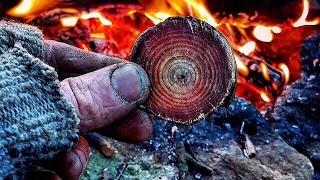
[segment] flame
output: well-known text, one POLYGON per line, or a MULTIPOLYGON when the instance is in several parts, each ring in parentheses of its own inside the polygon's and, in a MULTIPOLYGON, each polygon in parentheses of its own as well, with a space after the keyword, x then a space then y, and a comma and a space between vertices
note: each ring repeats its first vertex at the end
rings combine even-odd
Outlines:
POLYGON ((82 13, 80 17, 80 18, 85 20, 93 18, 98 18, 101 22, 104 25, 109 26, 107 25, 112 25, 112 22, 104 17, 100 12, 94 11, 95 12, 86 13, 82 13))
POLYGON ((70 16, 66 17, 62 17, 60 20, 60 23, 65 27, 72 27, 76 25, 78 21, 79 18, 75 16, 70 16))
POLYGON ((42 10, 51 8, 55 6, 59 3, 59 1, 53 0, 44 0, 46 1, 40 0, 23 0, 7 12, 8 15, 15 17, 25 17, 38 12, 42 11, 42 10))
POLYGON ((146 16, 155 24, 157 24, 161 22, 170 17, 171 17, 171 15, 165 12, 157 12, 153 14, 149 13, 145 13, 146 16))
POLYGON ((91 39, 92 38, 99 39, 105 39, 106 37, 104 33, 94 33, 90 34, 91 39))
MULTIPOLYGON (((303 11, 301 16, 297 22, 299 25, 295 26, 295 23, 289 24, 270 24, 271 22, 254 22, 255 16, 250 16, 244 13, 244 19, 230 16, 218 16, 211 13, 206 5, 207 0, 138 0, 140 3, 138 9, 130 9, 133 7, 129 6, 128 16, 122 17, 124 11, 120 11, 122 16, 115 15, 116 11, 110 11, 103 8, 98 8, 94 7, 86 9, 70 7, 67 12, 65 8, 57 7, 63 12, 56 17, 60 19, 60 24, 64 27, 73 27, 78 26, 81 28, 82 24, 89 27, 90 38, 78 40, 76 37, 74 45, 88 51, 95 51, 126 58, 136 37, 145 29, 151 26, 150 19, 155 25, 172 16, 193 16, 204 21, 221 30, 226 36, 232 47, 236 52, 235 58, 239 75, 237 81, 242 83, 242 93, 237 92, 239 96, 253 98, 252 102, 259 104, 265 102, 273 102, 283 88, 284 82, 288 84, 290 73, 287 65, 282 63, 273 63, 271 67, 266 60, 270 56, 264 56, 264 45, 274 45, 259 42, 276 42, 275 35, 287 30, 287 26, 291 28, 300 26, 314 24, 320 20, 306 21, 309 9, 309 5, 308 0, 303 0, 303 11), (91 43, 91 39, 98 44, 91 43)), ((10 11, 14 11, 15 16, 20 15, 20 16, 33 15, 33 13, 39 12, 36 7, 40 4, 40 0, 21 0, 21 3, 10 11)), ((38 9, 50 6, 44 5, 38 9)), ((55 0, 58 2, 67 0, 55 0)), ((45 0, 51 3, 52 0, 45 0)), ((37 13, 34 17, 40 16, 37 13)), ((46 10, 49 8, 45 8, 41 10, 46 10)), ((68 30, 67 28, 62 30, 68 30)))
POLYGON ((281 31, 282 31, 280 27, 276 26, 272 26, 271 28, 272 32, 276 34, 281 33, 281 31))
POLYGON ((112 25, 112 22, 103 16, 100 12, 95 11, 93 12, 87 13, 83 12, 80 16, 73 16, 63 17, 60 19, 60 23, 65 27, 74 27, 77 23, 79 19, 83 19, 85 20, 93 18, 97 18, 103 25, 108 26, 112 25))
POLYGON ((85 44, 81 42, 79 43, 79 47, 87 51, 90 51, 90 48, 85 44))
POLYGON ((269 76, 267 65, 263 63, 260 63, 260 65, 263 77, 268 81, 270 81, 270 74, 269 76))
POLYGON ((246 55, 248 55, 255 50, 256 46, 256 43, 254 41, 250 41, 248 42, 242 46, 239 46, 238 49, 240 52, 246 55))
POLYGON ((194 12, 193 11, 194 16, 195 16, 204 21, 205 21, 214 27, 217 27, 218 25, 218 24, 214 18, 213 18, 211 14, 202 2, 198 0, 185 0, 186 3, 191 7, 194 12))
POLYGON ((201 20, 205 21, 211 25, 215 27, 220 26, 211 14, 209 10, 207 9, 203 0, 175 0, 177 1, 162 0, 158 1, 154 0, 148 1, 150 0, 139 0, 139 2, 143 4, 146 8, 146 12, 145 15, 155 24, 157 24, 163 21, 169 17, 181 15, 184 16, 192 16, 196 17, 201 20))
POLYGON ((260 94, 261 99, 264 101, 269 103, 270 101, 271 103, 271 100, 269 96, 263 91, 261 91, 260 94))
POLYGON ((235 55, 235 58, 237 66, 238 72, 242 75, 246 77, 249 75, 249 70, 247 66, 242 62, 239 56, 235 55))
POLYGON ((259 25, 255 27, 253 31, 253 36, 254 34, 255 38, 263 42, 271 42, 273 39, 273 33, 279 33, 281 32, 281 28, 277 26, 267 27, 268 26, 259 25))
POLYGON ((319 22, 319 20, 317 19, 310 21, 308 21, 306 20, 309 12, 309 1, 307 0, 303 0, 303 10, 302 14, 298 20, 292 24, 294 28, 295 27, 298 27, 306 25, 317 25, 319 22))
POLYGON ((288 83, 290 79, 290 74, 289 69, 287 65, 283 63, 280 63, 279 65, 279 69, 282 70, 283 74, 284 72, 285 82, 288 83))

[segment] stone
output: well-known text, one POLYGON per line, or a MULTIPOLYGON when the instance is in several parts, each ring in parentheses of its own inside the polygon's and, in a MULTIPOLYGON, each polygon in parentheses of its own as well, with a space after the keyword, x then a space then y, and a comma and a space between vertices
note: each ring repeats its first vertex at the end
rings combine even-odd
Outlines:
POLYGON ((190 179, 279 179, 312 179, 314 172, 313 167, 309 159, 290 146, 278 135, 274 131, 272 127, 262 115, 248 102, 242 99, 238 98, 228 107, 219 107, 217 111, 207 118, 190 125, 182 125, 156 118, 153 120, 154 128, 153 137, 148 141, 142 144, 129 144, 111 139, 107 140, 120 151, 115 157, 107 159, 95 151, 90 159, 88 168, 82 179, 90 179, 92 174, 103 174, 103 169, 108 168, 110 171, 109 175, 111 179, 115 179, 120 176, 124 179, 177 179, 181 178, 190 179), (248 137, 254 146, 257 154, 254 157, 248 158, 244 155, 244 148, 243 135, 248 137), (118 170, 121 164, 127 164, 126 168, 122 172, 118 170))
POLYGON ((315 179, 320 179, 320 136, 320 115, 319 117, 320 107, 319 105, 320 99, 320 35, 317 35, 306 40, 302 49, 301 61, 302 65, 302 77, 293 83, 284 90, 282 94, 277 100, 272 110, 268 114, 267 116, 269 120, 275 122, 275 129, 287 143, 309 158, 312 162, 315 168, 315 179))

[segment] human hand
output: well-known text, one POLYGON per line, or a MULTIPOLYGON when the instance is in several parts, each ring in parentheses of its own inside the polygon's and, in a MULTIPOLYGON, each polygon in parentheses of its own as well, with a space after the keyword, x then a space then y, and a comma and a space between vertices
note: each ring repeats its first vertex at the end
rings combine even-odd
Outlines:
POLYGON ((149 81, 146 73, 140 66, 118 58, 105 56, 80 49, 58 42, 49 40, 45 42, 46 45, 45 62, 49 65, 55 68, 60 78, 67 78, 61 81, 61 87, 65 96, 73 105, 80 120, 80 131, 85 132, 98 129, 109 125, 116 126, 108 129, 113 129, 112 136, 130 142, 141 142, 145 140, 151 135, 152 129, 151 121, 148 115, 141 110, 133 112, 137 106, 144 102, 149 93, 149 81), (126 131, 122 130, 121 126, 126 126, 126 131), (121 132, 115 132, 116 129, 121 130, 121 132), (130 116, 125 117, 131 112, 130 116))
MULTIPOLYGON (((149 115, 141 110, 137 110, 136 107, 145 101, 149 93, 149 81, 147 75, 141 67, 127 61, 90 52, 59 42, 48 40, 45 43, 45 63, 55 68, 61 82, 61 89, 66 98, 72 103, 80 120, 80 131, 85 132, 100 129, 106 134, 114 138, 129 142, 142 142, 149 138, 152 132, 152 124, 149 115)), ((36 177, 42 176, 51 177, 58 180, 58 175, 65 179, 77 179, 83 171, 86 165, 89 152, 89 149, 84 139, 80 138, 79 143, 75 145, 72 150, 62 153, 57 158, 45 165, 46 169, 35 172, 36 177)))

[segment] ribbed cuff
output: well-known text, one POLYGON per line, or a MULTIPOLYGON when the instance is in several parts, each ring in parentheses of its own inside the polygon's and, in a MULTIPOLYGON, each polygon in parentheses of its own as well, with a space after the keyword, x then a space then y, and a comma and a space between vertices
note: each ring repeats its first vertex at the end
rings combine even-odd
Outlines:
POLYGON ((6 51, 11 45, 12 47, 13 42, 13 40, 15 44, 20 43, 22 46, 24 48, 32 55, 42 60, 44 59, 44 50, 43 35, 39 29, 35 27, 28 25, 13 22, 3 21, 4 20, 0 21, 0 33, 2 45, 1 43, 0 48, 0 52, 6 51))
POLYGON ((41 32, 37 29, 33 27, 10 22, 0 21, 0 164, 5 171, 0 171, 0 178, 9 174, 23 174, 25 168, 30 166, 33 161, 50 158, 60 151, 69 148, 77 141, 79 120, 71 103, 64 97, 60 88, 60 83, 57 79, 57 74, 53 68, 43 63, 44 53, 44 45, 41 32))

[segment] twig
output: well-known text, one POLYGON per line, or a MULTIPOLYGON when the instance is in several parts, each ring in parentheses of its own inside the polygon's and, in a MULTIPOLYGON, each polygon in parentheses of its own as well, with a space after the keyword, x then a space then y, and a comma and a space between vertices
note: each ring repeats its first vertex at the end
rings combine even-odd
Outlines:
POLYGON ((119 180, 123 174, 123 173, 127 167, 128 165, 128 163, 124 163, 124 164, 116 179, 114 180, 119 180))
POLYGON ((111 157, 112 156, 118 152, 116 148, 111 145, 105 138, 105 137, 99 134, 100 133, 93 132, 89 132, 91 133, 85 133, 83 134, 85 138, 89 143, 92 146, 98 150, 107 157, 111 157))

